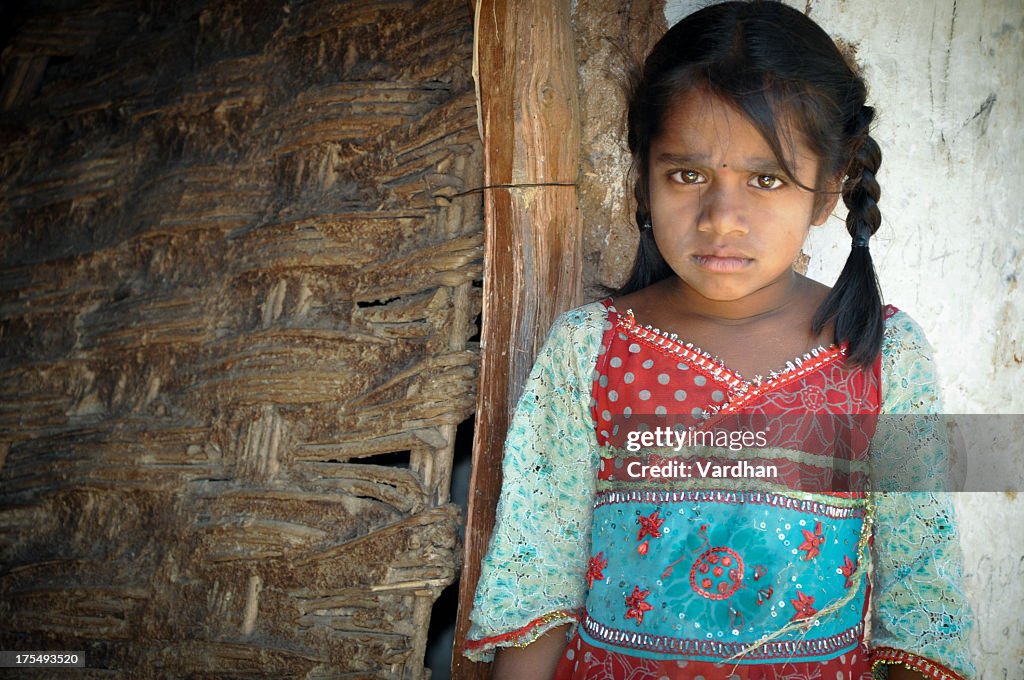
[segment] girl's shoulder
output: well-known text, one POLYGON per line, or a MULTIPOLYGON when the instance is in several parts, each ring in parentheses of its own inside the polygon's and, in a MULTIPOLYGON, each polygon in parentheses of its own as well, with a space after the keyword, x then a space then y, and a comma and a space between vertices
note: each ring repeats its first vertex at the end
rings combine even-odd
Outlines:
POLYGON ((579 371, 589 372, 598 354, 605 331, 612 326, 609 320, 610 308, 606 300, 586 304, 564 312, 557 316, 550 328, 539 358, 552 357, 557 364, 567 367, 574 364, 579 371))
POLYGON ((610 315, 614 310, 610 303, 610 298, 605 300, 588 303, 561 313, 554 321, 549 332, 548 343, 561 342, 580 343, 589 345, 600 340, 604 333, 610 326, 610 315))
POLYGON ((885 321, 881 354, 882 399, 882 413, 941 413, 940 389, 932 349, 921 326, 908 313, 888 304, 885 309, 885 321))
POLYGON ((883 364, 886 358, 909 352, 924 352, 930 355, 933 352, 922 327, 907 313, 892 305, 886 305, 884 312, 884 325, 882 349, 883 364))
POLYGON ((589 329, 603 327, 608 318, 611 307, 611 297, 588 303, 562 313, 556 320, 554 325, 564 325, 571 328, 589 329))

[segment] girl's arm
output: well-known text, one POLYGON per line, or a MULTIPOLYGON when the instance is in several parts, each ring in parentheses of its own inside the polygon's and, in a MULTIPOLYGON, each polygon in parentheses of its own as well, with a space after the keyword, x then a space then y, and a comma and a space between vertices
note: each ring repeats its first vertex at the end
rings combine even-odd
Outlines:
MULTIPOLYGON (((556 322, 531 371, 509 427, 502 466, 503 480, 492 539, 482 563, 464 655, 475 661, 491 661, 497 648, 511 648, 501 666, 525 651, 524 663, 537 654, 544 655, 559 637, 564 648, 564 634, 541 637, 553 629, 564 630, 565 624, 574 621, 585 600, 593 503, 596 481, 597 452, 596 435, 589 403, 593 369, 598 356, 607 312, 598 302, 564 314, 556 322)), ((523 670, 517 677, 527 679, 535 676, 523 670)))
POLYGON ((568 623, 550 630, 528 646, 521 648, 503 648, 497 651, 492 671, 492 680, 521 680, 525 678, 547 680, 553 677, 559 660, 567 643, 568 623))
POLYGON ((872 550, 872 657, 874 667, 885 666, 891 678, 934 678, 938 680, 969 680, 975 677, 969 641, 972 624, 971 608, 963 590, 962 559, 954 507, 948 485, 949 442, 931 349, 917 324, 905 314, 899 311, 887 318, 882 353, 883 402, 876 435, 872 443, 874 539, 872 550))

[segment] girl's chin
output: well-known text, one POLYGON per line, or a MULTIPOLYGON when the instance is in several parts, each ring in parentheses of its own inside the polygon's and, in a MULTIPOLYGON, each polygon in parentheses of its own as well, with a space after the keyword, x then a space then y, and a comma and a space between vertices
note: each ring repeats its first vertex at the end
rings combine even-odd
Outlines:
POLYGON ((676 276, 680 284, 709 302, 726 304, 733 303, 755 303, 773 297, 790 286, 779 287, 784 283, 781 279, 765 283, 745 280, 741 277, 707 276, 706 271, 697 276, 676 276))
POLYGON ((706 300, 718 303, 727 303, 740 302, 751 295, 754 291, 750 291, 727 287, 702 285, 699 283, 694 283, 684 281, 685 286, 706 300))

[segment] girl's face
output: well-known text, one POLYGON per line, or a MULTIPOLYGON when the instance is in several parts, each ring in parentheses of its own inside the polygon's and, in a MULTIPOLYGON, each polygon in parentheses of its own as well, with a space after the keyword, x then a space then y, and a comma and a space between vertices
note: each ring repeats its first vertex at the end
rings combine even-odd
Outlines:
MULTIPOLYGON (((789 285, 793 265, 811 225, 822 224, 835 205, 835 199, 815 212, 815 195, 799 187, 790 176, 785 175, 766 141, 742 113, 721 99, 700 90, 691 90, 668 110, 659 136, 651 143, 649 175, 651 211, 655 241, 666 262, 685 284, 710 301, 738 301, 765 289, 789 285)), ((787 160, 798 181, 806 186, 815 186, 819 161, 797 135, 779 135, 784 140, 791 138, 795 144, 787 160)))

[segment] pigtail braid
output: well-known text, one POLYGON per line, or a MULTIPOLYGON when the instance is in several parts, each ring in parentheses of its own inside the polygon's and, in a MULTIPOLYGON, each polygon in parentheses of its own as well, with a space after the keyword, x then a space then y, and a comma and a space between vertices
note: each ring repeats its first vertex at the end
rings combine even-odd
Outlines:
POLYGON ((884 324, 881 293, 868 246, 868 239, 880 228, 881 216, 877 203, 880 197, 880 188, 875 177, 881 162, 881 150, 869 133, 870 124, 874 116, 873 108, 863 105, 851 125, 851 162, 842 189, 842 197, 848 209, 846 224, 853 241, 851 252, 834 287, 816 312, 813 322, 813 331, 820 334, 830 322, 834 323, 834 335, 836 343, 846 341, 848 358, 855 365, 868 366, 874 361, 881 349, 884 324))

